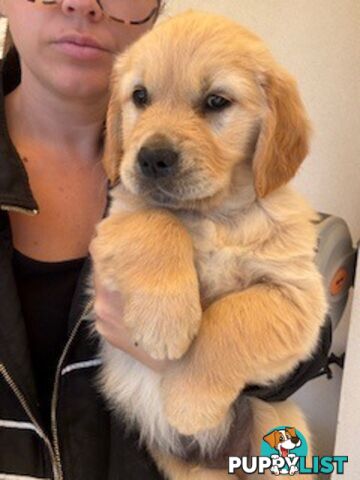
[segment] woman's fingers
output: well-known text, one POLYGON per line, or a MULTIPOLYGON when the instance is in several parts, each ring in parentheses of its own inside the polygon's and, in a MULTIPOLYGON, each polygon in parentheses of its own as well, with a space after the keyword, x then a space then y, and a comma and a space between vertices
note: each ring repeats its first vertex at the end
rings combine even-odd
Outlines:
POLYGON ((120 292, 116 291, 110 291, 100 282, 98 277, 95 272, 94 276, 95 296, 94 308, 96 316, 106 321, 114 324, 118 324, 119 320, 122 316, 123 312, 123 298, 120 292))

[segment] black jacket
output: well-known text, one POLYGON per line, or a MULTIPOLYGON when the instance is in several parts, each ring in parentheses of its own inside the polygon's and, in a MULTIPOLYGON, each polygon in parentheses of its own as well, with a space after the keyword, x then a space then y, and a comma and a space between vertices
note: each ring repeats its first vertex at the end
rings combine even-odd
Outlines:
POLYGON ((19 210, 26 214, 33 214, 38 208, 29 186, 27 175, 20 159, 7 133, 4 108, 4 95, 10 92, 20 81, 20 71, 16 55, 9 55, 1 66, 0 91, 0 317, 0 478, 8 478, 72 480, 159 480, 163 478, 145 449, 140 449, 137 444, 138 436, 136 431, 125 435, 125 425, 109 412, 94 385, 94 376, 99 365, 96 340, 90 340, 84 314, 89 301, 85 294, 84 280, 90 267, 90 258, 85 261, 73 300, 68 323, 68 341, 58 365, 52 404, 52 439, 46 436, 41 425, 24 322, 16 289, 11 262, 13 246, 7 210, 19 210))

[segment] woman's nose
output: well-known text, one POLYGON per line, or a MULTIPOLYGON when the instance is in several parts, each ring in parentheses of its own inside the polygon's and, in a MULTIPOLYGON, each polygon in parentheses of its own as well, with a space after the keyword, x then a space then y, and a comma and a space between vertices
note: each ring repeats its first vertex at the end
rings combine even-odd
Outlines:
POLYGON ((96 0, 63 0, 61 3, 61 9, 63 10, 64 14, 72 16, 75 15, 80 15, 85 17, 89 17, 92 20, 96 21, 101 19, 103 15, 103 12, 100 6, 96 0))

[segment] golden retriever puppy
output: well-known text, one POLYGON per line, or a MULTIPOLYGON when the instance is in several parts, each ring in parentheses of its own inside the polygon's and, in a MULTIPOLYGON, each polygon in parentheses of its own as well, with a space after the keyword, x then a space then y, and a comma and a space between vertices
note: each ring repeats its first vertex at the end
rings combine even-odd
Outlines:
POLYGON ((220 463, 215 460, 227 445, 231 455, 260 455, 261 440, 267 431, 280 425, 292 425, 310 439, 310 434, 300 410, 290 402, 267 403, 240 393, 247 384, 269 385, 289 373, 315 349, 327 306, 322 279, 314 263, 317 236, 314 223, 318 216, 308 203, 288 185, 308 151, 309 124, 293 78, 277 64, 262 41, 256 36, 230 20, 216 15, 190 11, 166 21, 144 36, 116 60, 113 72, 104 159, 104 164, 110 179, 115 183, 109 217, 100 223, 91 247, 99 278, 111 289, 121 291, 124 297, 124 321, 138 344, 154 357, 175 359, 173 367, 163 374, 151 370, 102 339, 101 354, 104 360, 100 378, 101 388, 115 409, 123 414, 129 424, 135 424, 160 468, 170 480, 227 479, 226 457, 220 463))

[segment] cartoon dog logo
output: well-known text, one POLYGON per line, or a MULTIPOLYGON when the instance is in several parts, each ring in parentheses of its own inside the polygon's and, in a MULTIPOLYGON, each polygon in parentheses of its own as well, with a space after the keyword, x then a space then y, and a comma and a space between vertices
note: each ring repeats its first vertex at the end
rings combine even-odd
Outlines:
MULTIPOLYGON (((278 454, 270 456, 275 460, 281 457, 285 458, 288 457, 296 457, 296 455, 289 453, 292 449, 299 447, 301 444, 301 439, 297 436, 295 428, 287 427, 284 429, 275 430, 263 437, 263 440, 269 444, 272 448, 278 451, 278 454)), ((294 465, 291 466, 289 471, 285 470, 280 471, 278 466, 274 465, 271 469, 271 472, 275 474, 276 476, 282 473, 293 475, 298 472, 298 467, 294 465)))

